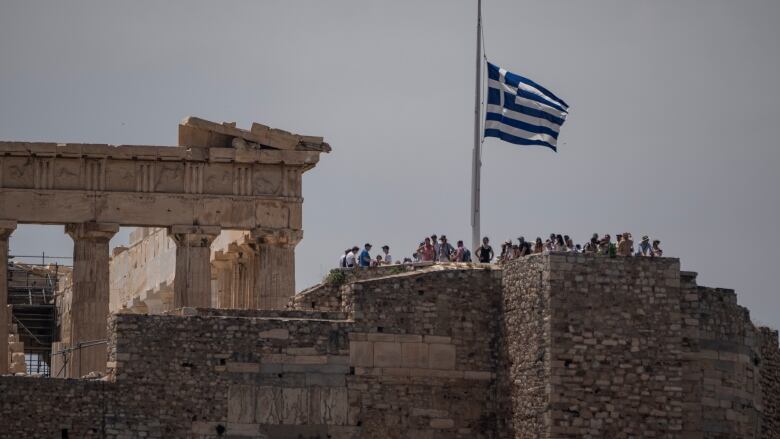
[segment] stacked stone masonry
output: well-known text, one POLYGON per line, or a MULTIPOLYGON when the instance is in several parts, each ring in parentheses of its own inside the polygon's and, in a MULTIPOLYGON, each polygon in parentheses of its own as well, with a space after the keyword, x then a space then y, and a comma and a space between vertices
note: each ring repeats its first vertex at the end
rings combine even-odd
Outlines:
POLYGON ((312 288, 294 299, 289 310, 182 308, 163 315, 112 314, 109 321, 108 377, 103 381, 0 377, 0 425, 9 437, 119 437, 414 438, 563 438, 568 437, 777 438, 780 361, 776 331, 753 327, 746 310, 738 306, 732 291, 698 287, 692 273, 680 272, 678 260, 553 254, 523 258, 502 268, 477 265, 439 265, 400 272, 365 271, 347 275, 340 284, 312 288), (325 290, 339 298, 325 301, 325 290))
MULTIPOLYGON (((0 267, 7 267, 8 239, 18 224, 61 224, 74 243, 72 286, 69 301, 70 339, 61 341, 59 347, 80 351, 65 371, 72 377, 105 372, 106 346, 106 320, 110 311, 108 242, 121 226, 164 228, 175 243, 173 307, 212 306, 211 244, 223 230, 242 231, 251 239, 246 243, 253 256, 247 269, 251 274, 251 284, 246 285, 252 299, 246 306, 252 308, 284 308, 294 292, 294 248, 302 237, 302 174, 317 165, 321 153, 330 152, 330 146, 320 137, 298 135, 255 123, 247 130, 237 128, 235 123, 217 123, 191 117, 179 124, 178 146, 156 146, 0 141, 0 267)), ((0 373, 6 373, 9 353, 6 344, 9 323, 6 318, 7 293, 4 273, 0 280, 0 373)), ((136 308, 135 294, 121 294, 113 301, 136 308)), ((138 304, 139 310, 161 304, 165 296, 161 293, 149 303, 138 304)), ((166 276, 155 279, 168 284, 166 276)), ((140 292, 147 293, 146 284, 140 292)))

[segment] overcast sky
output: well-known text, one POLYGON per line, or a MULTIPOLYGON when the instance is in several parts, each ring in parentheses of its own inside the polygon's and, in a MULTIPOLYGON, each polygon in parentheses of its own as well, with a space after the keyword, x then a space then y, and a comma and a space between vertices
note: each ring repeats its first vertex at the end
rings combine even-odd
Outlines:
MULTIPOLYGON (((297 249, 297 290, 317 282, 334 264, 344 247, 362 243, 389 244, 395 257, 408 256, 421 237, 435 233, 470 241, 469 209, 473 116, 476 1, 220 1, 44 2, 0 0, 0 139, 11 140, 176 145, 178 122, 188 114, 247 127, 254 121, 303 134, 324 136, 334 150, 304 177, 304 239, 297 249)), ((780 327, 778 284, 780 189, 778 137, 780 126, 780 1, 641 1, 485 0, 484 5, 486 52, 490 61, 545 85, 572 106, 559 140, 559 153, 486 139, 483 160, 483 231, 495 241, 565 232, 581 243, 593 233, 631 232, 660 239, 666 255, 681 257, 683 269, 699 272, 699 284, 733 288, 756 321, 780 327)), ((72 243, 60 227, 21 226, 10 240, 14 254, 72 254, 72 243)), ((126 229, 113 242, 127 242, 126 229)))

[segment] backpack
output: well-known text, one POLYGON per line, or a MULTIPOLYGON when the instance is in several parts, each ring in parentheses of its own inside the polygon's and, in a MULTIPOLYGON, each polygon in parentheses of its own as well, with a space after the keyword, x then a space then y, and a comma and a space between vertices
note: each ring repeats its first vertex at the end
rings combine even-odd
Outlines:
POLYGON ((471 253, 469 249, 466 249, 464 252, 463 258, 463 262, 472 262, 471 259, 471 253))

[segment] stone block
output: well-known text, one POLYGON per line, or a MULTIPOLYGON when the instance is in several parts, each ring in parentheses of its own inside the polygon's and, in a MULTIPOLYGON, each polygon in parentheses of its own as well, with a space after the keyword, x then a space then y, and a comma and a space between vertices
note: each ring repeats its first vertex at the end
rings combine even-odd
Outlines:
POLYGON ((397 334, 373 333, 367 333, 367 341, 373 341, 392 342, 397 341, 397 334))
POLYGON ((289 355, 301 355, 308 356, 317 355, 318 353, 315 347, 288 347, 285 352, 289 355))
POLYGON ((255 410, 256 398, 255 387, 250 385, 230 385, 228 393, 228 422, 232 422, 244 424, 247 423, 253 423, 255 419, 255 410))
POLYGON ((281 423, 284 407, 282 395, 282 388, 274 386, 259 386, 256 391, 256 422, 260 424, 270 424, 272 425, 281 423))
POLYGON ((260 363, 238 362, 226 362, 226 369, 228 372, 247 373, 259 373, 260 369, 260 363))
POLYGON ((227 426, 227 433, 228 437, 239 437, 260 438, 264 436, 260 436, 260 425, 251 423, 250 424, 238 423, 229 422, 227 426))
POLYGON ((8 343, 8 348, 10 353, 14 353, 21 352, 23 353, 24 347, 24 343, 22 342, 11 342, 13 343, 8 343))
POLYGON ((374 351, 374 367, 400 367, 401 363, 401 343, 395 342, 375 342, 373 347, 374 351))
POLYGON ((429 344, 429 362, 428 367, 432 369, 447 370, 451 370, 455 368, 456 353, 454 345, 446 344, 429 344))
POLYGON ((448 344, 452 342, 451 337, 445 336, 444 336, 425 335, 423 341, 427 343, 448 344))
POLYGON ((285 339, 283 340, 289 339, 289 333, 288 329, 280 328, 276 328, 258 333, 257 338, 280 339, 285 339))
POLYGON ((322 388, 320 394, 320 416, 324 424, 335 425, 346 425, 349 405, 347 388, 343 387, 333 387, 329 388, 322 388))
POLYGON ((428 367, 429 349, 429 345, 425 343, 402 343, 402 366, 409 368, 424 368, 428 367))
POLYGON ((350 366, 365 367, 373 367, 374 363, 373 358, 374 354, 373 343, 366 341, 350 341, 350 366))
POLYGON ((296 355, 289 358, 293 361, 290 361, 291 364, 307 365, 328 364, 328 357, 323 355, 296 355))
POLYGON ((308 420, 309 405, 308 392, 306 388, 282 388, 283 409, 281 423, 288 425, 299 425, 306 424, 308 420))
POLYGON ((449 429, 454 428, 455 424, 454 420, 450 419, 441 419, 437 418, 435 419, 431 419, 430 423, 430 427, 436 429, 449 429))

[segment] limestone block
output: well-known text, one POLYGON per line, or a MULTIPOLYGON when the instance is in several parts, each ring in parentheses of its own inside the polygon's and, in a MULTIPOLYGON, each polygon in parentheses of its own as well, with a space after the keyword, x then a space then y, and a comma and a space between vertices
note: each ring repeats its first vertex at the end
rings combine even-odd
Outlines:
POLYGON ((325 424, 334 425, 345 425, 347 421, 347 416, 349 405, 347 388, 328 387, 321 389, 320 396, 320 401, 321 419, 325 424))
POLYGON ((11 355, 11 362, 14 363, 18 363, 25 364, 25 356, 24 352, 13 352, 11 355))
POLYGON ((256 405, 256 421, 260 424, 280 424, 282 419, 282 415, 284 407, 281 387, 267 386, 262 386, 257 388, 256 393, 257 398, 256 405))
POLYGON ((283 388, 282 393, 283 405, 282 424, 293 425, 301 425, 307 423, 308 419, 309 404, 308 397, 308 392, 306 388, 283 388))
POLYGON ((350 360, 349 365, 355 367, 374 367, 374 362, 373 357, 374 355, 372 342, 362 341, 350 341, 350 360))
POLYGON ((430 427, 432 428, 439 429, 447 429, 454 428, 455 422, 454 424, 454 420, 450 419, 440 419, 436 418, 438 419, 431 419, 430 423, 430 427))
POLYGON ((284 328, 276 328, 261 332, 257 336, 258 338, 279 339, 289 339, 289 330, 284 328))
POLYGON ((227 429, 227 434, 231 437, 263 438, 266 436, 260 436, 260 426, 257 424, 249 424, 228 422, 227 429))
POLYGON ((429 343, 433 343, 448 344, 452 342, 451 337, 443 336, 425 335, 424 338, 424 342, 429 343))
POLYGON ((438 344, 434 343, 429 345, 429 368, 443 370, 451 370, 455 368, 455 358, 456 360, 455 346, 448 344, 438 344))
POLYGON ((317 350, 313 347, 288 347, 285 352, 289 355, 303 355, 310 356, 317 355, 317 350))
POLYGON ((10 371, 12 373, 26 373, 27 370, 26 365, 24 361, 20 362, 14 362, 11 364, 10 371))
POLYGON ((256 390, 254 386, 246 385, 230 385, 228 395, 228 422, 243 423, 253 423, 255 418, 256 390))
POLYGON ((423 368, 428 367, 429 357, 429 345, 425 343, 402 343, 402 363, 403 367, 414 368, 423 368))
POLYGON ((8 348, 11 353, 23 352, 24 348, 24 343, 22 342, 15 342, 7 344, 10 346, 8 348))
POLYGON ((249 373, 259 373, 260 369, 260 363, 238 362, 227 362, 226 367, 227 372, 249 373))
POLYGON ((397 342, 374 342, 374 367, 387 367, 391 368, 396 367, 400 367, 401 363, 401 343, 397 342))

